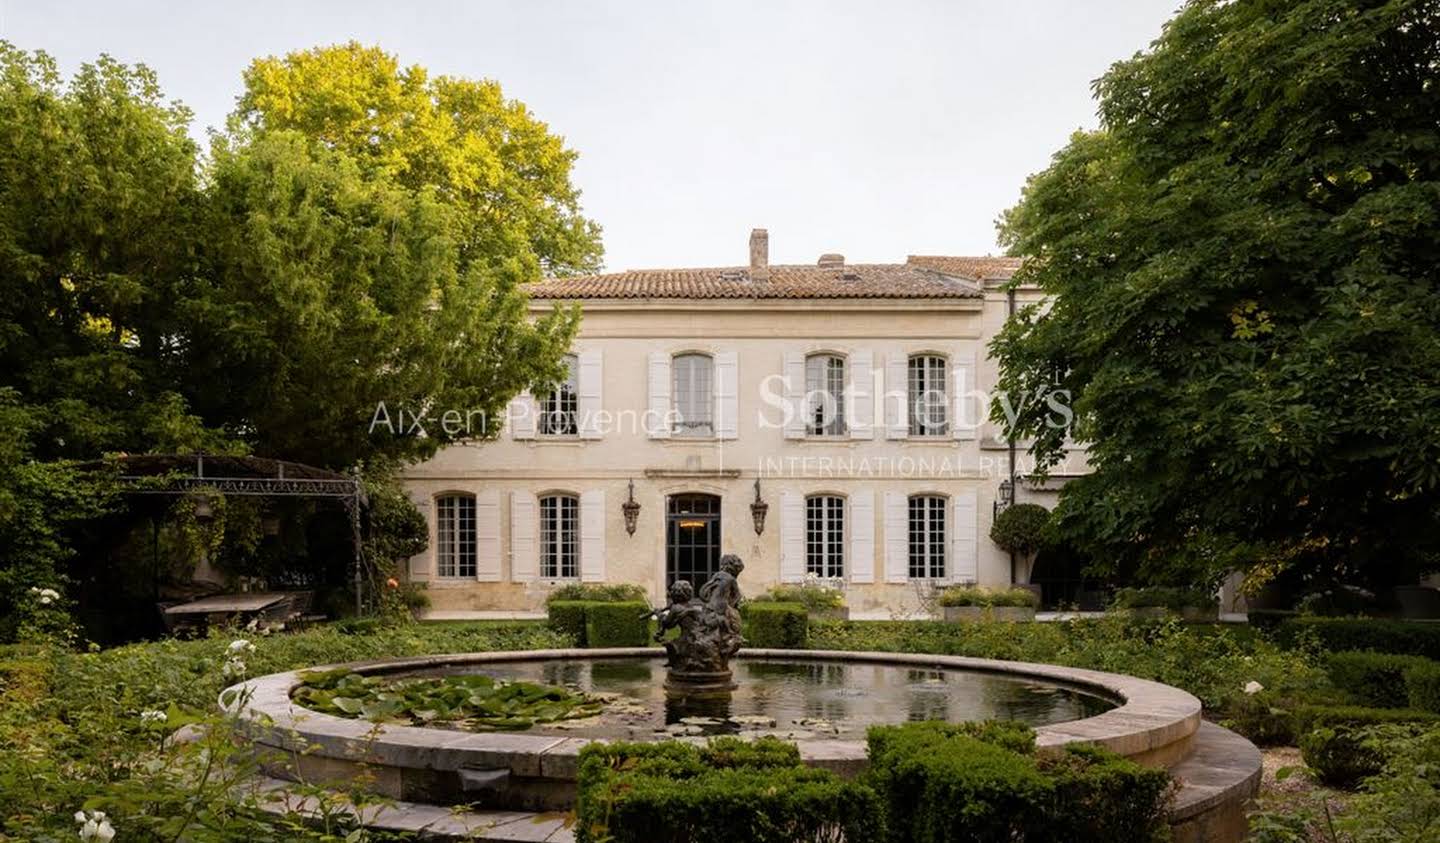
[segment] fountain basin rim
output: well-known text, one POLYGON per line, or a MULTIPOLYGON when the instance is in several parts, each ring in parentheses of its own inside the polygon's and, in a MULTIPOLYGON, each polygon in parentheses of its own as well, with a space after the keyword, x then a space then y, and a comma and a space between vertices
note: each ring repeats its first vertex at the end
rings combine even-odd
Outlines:
MULTIPOLYGON (((661 656, 659 648, 564 649, 456 653, 332 664, 267 675, 233 685, 221 693, 220 708, 236 714, 240 730, 261 747, 392 767, 443 770, 507 767, 517 776, 574 780, 580 748, 596 739, 507 732, 474 732, 385 724, 339 717, 304 708, 290 699, 305 672, 345 667, 361 674, 396 673, 447 666, 543 660, 598 660, 661 656)), ((1056 747, 1071 743, 1096 744, 1143 763, 1165 766, 1186 753, 1201 721, 1201 702, 1184 690, 1131 676, 1047 664, 927 654, 815 650, 744 649, 737 658, 876 663, 977 671, 1071 686, 1112 699, 1120 705, 1093 717, 1035 727, 1039 747, 1056 747)), ((818 739, 796 741, 805 762, 845 773, 859 772, 867 763, 864 741, 818 739)))

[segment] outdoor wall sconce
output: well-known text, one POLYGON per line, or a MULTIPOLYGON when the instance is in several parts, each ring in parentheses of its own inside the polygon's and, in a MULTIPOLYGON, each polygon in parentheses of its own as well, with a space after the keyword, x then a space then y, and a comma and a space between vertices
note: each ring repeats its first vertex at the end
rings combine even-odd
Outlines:
POLYGON ((636 530, 637 521, 641 506, 634 498, 634 485, 633 480, 630 480, 628 490, 628 500, 622 504, 622 511, 624 518, 626 530, 628 535, 633 536, 636 530))
POLYGON ((769 506, 766 502, 761 499, 760 482, 757 477, 754 485, 755 491, 755 500, 750 506, 754 528, 757 535, 763 534, 765 521, 769 506))
POLYGON ((1014 500, 1014 485, 1011 480, 1007 478, 1000 482, 997 496, 992 506, 992 516, 1007 508, 1013 504, 1014 500))

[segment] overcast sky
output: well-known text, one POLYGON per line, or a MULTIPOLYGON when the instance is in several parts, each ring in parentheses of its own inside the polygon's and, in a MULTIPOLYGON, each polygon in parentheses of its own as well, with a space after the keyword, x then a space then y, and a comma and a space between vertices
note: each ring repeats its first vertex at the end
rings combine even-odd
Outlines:
POLYGON ((1181 0, 1009 0, 829 2, 742 1, 438 2, 172 2, 0 0, 0 39, 55 55, 67 72, 101 53, 154 67, 166 92, 196 112, 195 135, 222 124, 240 90, 242 70, 253 57, 353 39, 375 44, 436 74, 495 78, 581 153, 574 175, 588 215, 602 224, 609 269, 744 264, 751 227, 769 228, 772 263, 808 263, 824 252, 842 252, 850 262, 897 262, 910 253, 998 254, 993 220, 1017 198, 1026 175, 1042 168, 1074 129, 1096 125, 1090 81, 1152 41, 1181 0))

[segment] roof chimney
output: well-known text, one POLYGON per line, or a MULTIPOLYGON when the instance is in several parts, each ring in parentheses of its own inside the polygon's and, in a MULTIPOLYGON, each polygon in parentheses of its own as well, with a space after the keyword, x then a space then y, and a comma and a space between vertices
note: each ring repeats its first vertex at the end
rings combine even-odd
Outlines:
POLYGON ((820 255, 816 265, 821 268, 839 268, 844 266, 844 255, 835 253, 828 253, 820 255))
POLYGON ((750 267, 750 274, 752 278, 764 279, 769 277, 768 244, 768 233, 766 229, 758 228, 752 230, 749 243, 750 267))

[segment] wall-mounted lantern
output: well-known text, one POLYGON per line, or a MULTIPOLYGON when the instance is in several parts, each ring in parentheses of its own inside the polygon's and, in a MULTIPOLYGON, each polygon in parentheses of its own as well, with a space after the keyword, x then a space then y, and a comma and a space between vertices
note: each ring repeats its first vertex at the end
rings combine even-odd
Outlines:
POLYGON ((769 506, 766 502, 761 499, 760 480, 757 478, 754 485, 755 493, 755 497, 754 501, 750 506, 754 528, 757 535, 763 534, 765 521, 769 506))
POLYGON ((638 516, 642 507, 634 498, 634 485, 633 480, 630 480, 628 490, 628 500, 622 504, 622 511, 624 518, 627 534, 633 536, 636 530, 638 516))
POLYGON ((992 507, 993 511, 992 516, 997 514, 1012 505, 1014 501, 1014 485, 1010 479, 1006 478, 999 485, 997 496, 992 507))

